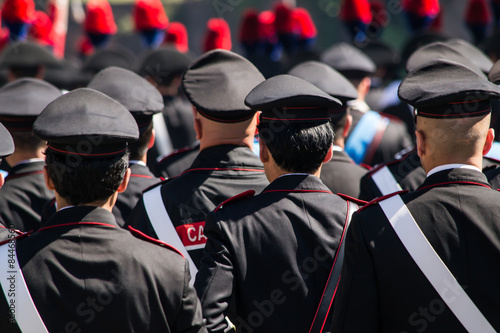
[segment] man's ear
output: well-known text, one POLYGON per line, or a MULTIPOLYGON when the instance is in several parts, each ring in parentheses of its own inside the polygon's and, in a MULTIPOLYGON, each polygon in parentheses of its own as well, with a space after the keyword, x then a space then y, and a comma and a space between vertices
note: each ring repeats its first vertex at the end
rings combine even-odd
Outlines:
POLYGON ((493 144, 495 136, 494 129, 492 128, 491 127, 488 131, 487 135, 483 149, 483 156, 487 154, 490 150, 493 144))
POLYGON ((264 164, 268 162, 270 158, 270 153, 268 149, 266 144, 262 141, 264 140, 259 140, 259 146, 260 150, 259 153, 259 157, 262 163, 264 164))
POLYGON ((349 114, 348 113, 345 124, 343 131, 343 136, 345 139, 348 135, 352 125, 353 119, 351 115, 349 114))
POLYGON ((201 140, 203 133, 202 125, 198 115, 198 112, 194 106, 193 107, 193 113, 194 127, 196 134, 196 138, 197 140, 201 140))
POLYGON ((131 170, 132 169, 128 168, 125 175, 123 180, 119 187, 118 186, 117 192, 120 193, 121 193, 125 191, 128 185, 130 178, 131 174, 131 170))
POLYGON ((2 187, 4 183, 4 179, 3 174, 0 174, 0 189, 2 187))
POLYGON ((424 133, 422 131, 418 130, 416 130, 415 133, 416 137, 416 141, 417 151, 419 157, 422 158, 426 152, 425 141, 426 138, 424 133))
POLYGON ((330 161, 333 155, 333 146, 330 146, 330 147, 324 159, 323 163, 326 163, 330 161))
POLYGON ((150 149, 154 146, 155 140, 155 131, 153 128, 152 133, 148 146, 148 149, 150 149))
POLYGON ((46 187, 50 190, 54 191, 55 189, 54 183, 53 182, 48 173, 48 171, 47 166, 44 166, 43 171, 43 173, 45 181, 46 187))

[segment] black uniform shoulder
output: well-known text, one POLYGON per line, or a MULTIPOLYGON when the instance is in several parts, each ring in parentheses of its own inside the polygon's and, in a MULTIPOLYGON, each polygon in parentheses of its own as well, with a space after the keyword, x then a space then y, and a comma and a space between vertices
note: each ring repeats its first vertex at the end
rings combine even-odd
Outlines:
POLYGON ((409 158, 412 154, 416 152, 416 150, 414 147, 410 147, 401 151, 395 155, 394 159, 391 160, 384 163, 379 164, 369 170, 365 176, 366 178, 370 178, 381 169, 385 167, 390 167, 394 165, 399 164, 403 162, 409 158))
POLYGON ((398 191, 384 196, 378 197, 372 200, 366 204, 358 210, 358 213, 365 210, 370 207, 374 206, 382 201, 397 195, 405 194, 409 192, 408 190, 401 190, 403 191, 398 191))
POLYGON ((184 259, 184 255, 177 249, 169 244, 157 239, 153 238, 134 228, 130 226, 127 226, 127 228, 134 237, 141 240, 151 243, 169 250, 179 255, 184 259))
POLYGON ((226 200, 221 203, 215 208, 214 212, 216 212, 224 208, 225 206, 233 204, 237 202, 243 201, 245 199, 251 198, 255 196, 255 191, 253 190, 248 190, 244 192, 243 192, 232 197, 226 200))
POLYGON ((197 151, 199 148, 199 143, 197 144, 188 146, 180 148, 175 150, 171 153, 167 155, 161 156, 157 159, 157 164, 162 165, 167 165, 183 157, 193 151, 197 151))

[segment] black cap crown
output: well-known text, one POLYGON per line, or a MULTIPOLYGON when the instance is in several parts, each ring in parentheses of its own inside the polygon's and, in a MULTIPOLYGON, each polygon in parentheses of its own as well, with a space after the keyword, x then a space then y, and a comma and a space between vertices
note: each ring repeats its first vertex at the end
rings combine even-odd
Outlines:
POLYGON ((164 80, 173 75, 180 75, 185 71, 191 62, 191 59, 185 54, 180 52, 176 49, 171 47, 162 47, 164 48, 157 49, 150 52, 145 56, 141 62, 138 72, 143 77, 149 76, 154 79, 160 86, 164 80))
POLYGON ((58 97, 63 93, 57 88, 49 83, 42 80, 31 78, 22 78, 7 84, 0 89, 0 121, 11 131, 31 131, 34 122, 36 118, 48 104, 58 97))
POLYGON ((39 137, 48 141, 48 148, 61 154, 76 155, 83 157, 102 157, 125 153, 127 148, 127 142, 137 140, 139 136, 139 132, 136 122, 128 110, 115 100, 102 93, 90 88, 80 88, 61 96, 49 104, 38 117, 33 126, 34 132, 39 137))
POLYGON ((345 43, 340 43, 331 47, 322 53, 320 60, 330 66, 349 78, 361 78, 375 73, 376 69, 375 63, 364 53, 352 45, 345 43))
POLYGON ((246 106, 244 102, 246 96, 255 86, 264 81, 264 77, 253 64, 246 59, 232 52, 220 49, 216 49, 206 53, 194 61, 185 72, 182 83, 188 98, 201 114, 209 119, 220 122, 238 122, 246 120, 252 117, 256 113, 246 106))
POLYGON ((482 116, 491 112, 490 98, 500 99, 500 88, 490 82, 482 75, 462 64, 446 60, 434 60, 408 73, 399 86, 398 95, 401 100, 413 106, 416 110, 416 114, 423 117, 436 118, 458 118, 482 116))
POLYGON ((11 135, 7 129, 0 123, 0 159, 13 153, 14 151, 14 143, 11 135))
POLYGON ((20 68, 30 68, 42 65, 48 68, 59 68, 62 66, 51 52, 38 44, 31 42, 16 42, 5 48, 0 55, 0 68, 11 68, 15 67, 20 68))

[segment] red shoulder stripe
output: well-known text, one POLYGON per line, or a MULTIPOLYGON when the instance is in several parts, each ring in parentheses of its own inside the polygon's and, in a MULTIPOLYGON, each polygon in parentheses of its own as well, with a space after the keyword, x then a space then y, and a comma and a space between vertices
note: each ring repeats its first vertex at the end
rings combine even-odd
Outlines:
POLYGON ((252 197, 255 195, 255 191, 253 190, 248 190, 244 192, 243 192, 228 199, 224 201, 215 208, 214 212, 215 212, 222 208, 223 206, 224 205, 228 203, 237 201, 243 199, 252 197))
POLYGON ((137 238, 141 239, 160 246, 165 247, 177 253, 183 257, 184 258, 185 258, 183 254, 177 249, 169 244, 157 239, 153 238, 134 228, 129 225, 127 228, 131 233, 133 235, 137 238))
POLYGON ((35 172, 30 172, 22 173, 14 175, 13 174, 9 175, 5 178, 5 182, 6 181, 13 179, 22 177, 37 174, 43 174, 43 171, 33 171, 35 172))
POLYGON ((368 202, 363 200, 352 197, 342 193, 337 193, 337 195, 344 199, 344 200, 353 202, 357 204, 357 205, 361 207, 367 204, 368 204, 368 202))
POLYGON ((365 209, 370 206, 374 205, 388 198, 392 197, 396 195, 404 194, 410 191, 408 190, 401 190, 403 191, 398 191, 390 194, 379 197, 376 198, 372 200, 359 209, 358 208, 358 212, 359 212, 365 209))

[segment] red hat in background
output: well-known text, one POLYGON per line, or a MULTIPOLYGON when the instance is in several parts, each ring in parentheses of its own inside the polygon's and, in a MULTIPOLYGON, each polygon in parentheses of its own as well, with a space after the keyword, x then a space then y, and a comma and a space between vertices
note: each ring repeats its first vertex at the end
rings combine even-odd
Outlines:
POLYGON ((87 36, 82 36, 77 42, 77 43, 76 47, 80 55, 85 57, 89 56, 95 52, 95 49, 89 37, 87 36))
POLYGON ((160 0, 137 0, 134 5, 133 12, 133 17, 135 25, 135 29, 140 31, 141 30, 164 29, 167 28, 169 22, 163 6, 160 0))
POLYGON ((292 9, 288 6, 283 3, 279 3, 275 6, 274 11, 275 15, 275 19, 274 23, 276 31, 279 34, 286 33, 284 34, 292 33, 296 33, 296 27, 293 18, 292 9))
POLYGON ((439 0, 403 0, 403 8, 408 12, 415 14, 420 17, 429 16, 433 17, 437 16, 440 10, 439 0))
POLYGON ((1 18, 7 22, 12 23, 31 23, 34 18, 35 8, 35 4, 33 0, 5 0, 2 10, 1 14, 1 18))
POLYGON ((239 32, 239 41, 246 43, 256 43, 259 39, 259 23, 258 12, 254 9, 247 9, 243 15, 242 21, 239 32))
POLYGON ((385 27, 388 25, 389 21, 389 15, 383 2, 378 0, 375 0, 370 3, 370 8, 372 15, 372 25, 374 25, 378 27, 385 27))
POLYGON ((478 24, 489 25, 492 19, 491 14, 491 10, 489 4, 486 0, 469 0, 466 7, 465 14, 465 19, 467 23, 472 24, 478 24))
POLYGON ((429 28, 432 30, 438 32, 442 30, 443 24, 444 9, 442 8, 441 7, 438 14, 432 23, 431 27, 429 28))
POLYGON ((359 21, 365 24, 369 24, 372 20, 372 15, 370 3, 366 0, 343 0, 340 11, 340 16, 342 20, 346 22, 359 21))
POLYGON ((266 41, 273 42, 277 41, 275 25, 275 12, 268 10, 261 12, 258 16, 258 20, 259 26, 258 33, 259 39, 266 41))
POLYGON ((295 8, 292 12, 293 19, 298 29, 299 33, 299 37, 302 39, 306 39, 313 38, 317 36, 317 29, 309 13, 306 9, 302 8, 295 8))
POLYGON ((207 52, 214 49, 220 49, 231 50, 232 46, 230 29, 228 23, 224 19, 220 18, 213 18, 208 21, 207 26, 207 30, 204 38, 203 45, 203 51, 207 52))
POLYGON ((45 45, 52 45, 53 43, 51 37, 52 28, 53 24, 49 16, 45 12, 41 11, 35 11, 33 24, 31 26, 28 35, 33 39, 37 40, 40 44, 45 45))
POLYGON ((86 4, 87 12, 84 23, 84 28, 86 32, 96 34, 116 34, 117 29, 111 7, 107 0, 91 0, 86 4))
POLYGON ((171 22, 167 29, 163 44, 168 45, 172 45, 180 52, 185 53, 189 50, 188 45, 188 36, 186 27, 182 23, 178 22, 171 22))

